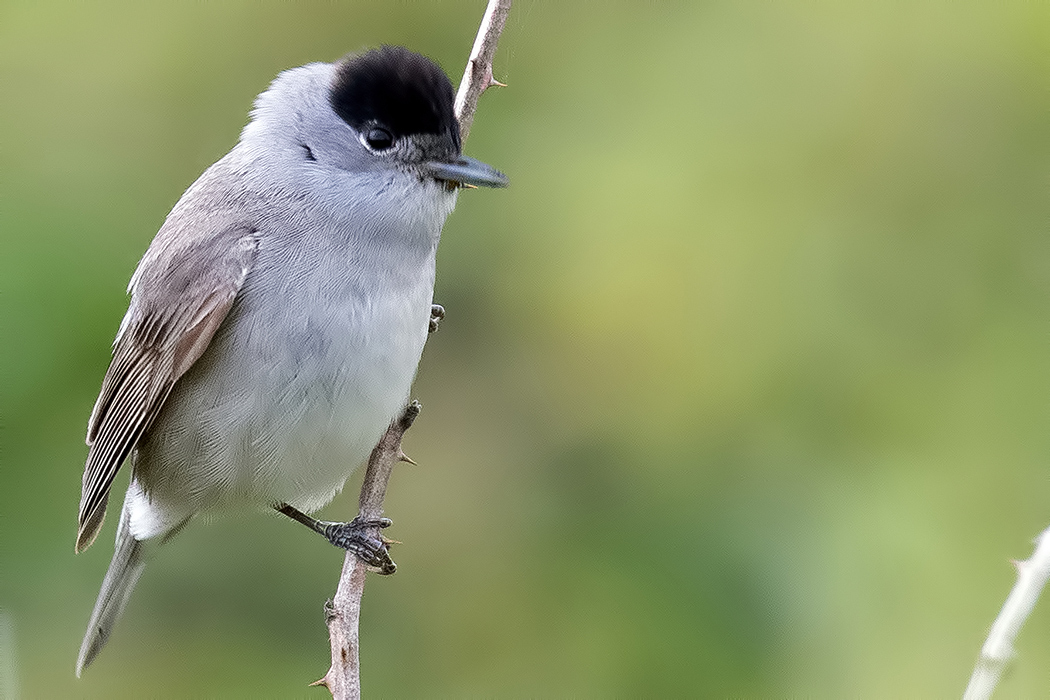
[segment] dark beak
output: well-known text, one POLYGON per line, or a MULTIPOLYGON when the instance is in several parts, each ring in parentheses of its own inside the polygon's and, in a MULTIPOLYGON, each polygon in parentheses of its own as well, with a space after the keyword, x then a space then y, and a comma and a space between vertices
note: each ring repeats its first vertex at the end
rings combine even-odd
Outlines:
POLYGON ((505 175, 494 168, 475 159, 466 156, 462 156, 453 162, 430 161, 423 164, 424 171, 436 179, 458 184, 485 187, 501 188, 508 186, 509 180, 505 175))

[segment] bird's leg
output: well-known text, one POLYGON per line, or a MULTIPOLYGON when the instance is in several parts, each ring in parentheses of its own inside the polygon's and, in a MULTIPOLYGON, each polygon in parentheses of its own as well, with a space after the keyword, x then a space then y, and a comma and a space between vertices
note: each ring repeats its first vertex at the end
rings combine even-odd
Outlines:
POLYGON ((318 520, 285 503, 274 504, 275 510, 303 524, 324 537, 332 544, 345 550, 352 552, 372 570, 385 575, 393 574, 397 567, 388 554, 389 542, 375 531, 390 526, 393 522, 387 518, 380 518, 373 520, 361 520, 358 516, 349 522, 331 522, 318 520))
POLYGON ((433 333, 438 329, 439 323, 445 316, 445 310, 441 305, 433 304, 431 308, 431 312, 428 331, 429 333, 433 333))

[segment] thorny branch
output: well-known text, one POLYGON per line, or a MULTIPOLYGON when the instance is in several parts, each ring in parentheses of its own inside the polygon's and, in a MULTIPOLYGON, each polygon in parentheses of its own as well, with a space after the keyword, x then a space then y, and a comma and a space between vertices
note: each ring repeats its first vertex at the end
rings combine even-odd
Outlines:
POLYGON ((982 648, 979 659, 964 695, 964 700, 985 700, 991 696, 1003 672, 1014 655, 1013 642, 1025 621, 1032 611, 1050 576, 1050 527, 1036 538, 1036 550, 1028 560, 1015 562, 1018 578, 994 623, 982 648))
MULTIPOLYGON (((313 684, 327 686, 335 700, 360 700, 359 638, 358 634, 361 602, 368 567, 352 553, 347 552, 336 594, 326 607, 326 621, 329 629, 331 649, 331 666, 325 676, 313 684)), ((455 112, 460 125, 461 142, 466 142, 480 95, 492 85, 502 85, 492 78, 492 64, 499 38, 511 6, 511 0, 489 0, 455 100, 455 112)), ((359 519, 374 520, 381 516, 388 482, 394 465, 399 461, 409 461, 401 449, 401 439, 420 412, 420 404, 413 401, 398 420, 393 423, 373 451, 369 459, 359 502, 359 519)), ((445 311, 436 306, 432 313, 430 331, 435 330, 445 311)), ((394 569, 392 560, 386 568, 390 574, 394 569)))
POLYGON ((455 113, 460 125, 461 142, 465 142, 471 128, 479 97, 484 91, 493 86, 505 86, 493 78, 492 65, 498 42, 511 6, 511 0, 490 0, 477 35, 455 99, 455 113))
MULTIPOLYGON (((325 676, 313 685, 326 685, 336 700, 360 699, 359 636, 360 608, 368 566, 349 550, 346 555, 336 594, 326 606, 326 620, 330 635, 331 665, 325 676)), ((401 439, 420 412, 421 405, 414 400, 406 408, 399 419, 392 424, 370 455, 359 501, 359 519, 374 520, 381 516, 387 485, 394 466, 398 461, 408 461, 401 449, 401 439)), ((390 560, 386 573, 393 573, 394 566, 390 560)))

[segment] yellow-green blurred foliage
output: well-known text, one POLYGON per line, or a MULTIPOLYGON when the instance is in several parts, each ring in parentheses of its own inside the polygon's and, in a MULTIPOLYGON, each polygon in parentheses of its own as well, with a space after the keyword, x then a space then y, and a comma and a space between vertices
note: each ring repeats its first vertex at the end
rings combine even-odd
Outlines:
MULTIPOLYGON (((960 694, 986 631, 1014 579, 1008 559, 1028 556, 1030 538, 1050 522, 1050 15, 1046 3, 577 3, 518 0, 502 40, 495 73, 511 87, 485 94, 466 151, 508 172, 510 190, 465 192, 441 242, 437 296, 450 315, 426 350, 414 393, 426 407, 406 449, 422 466, 398 468, 387 501, 399 572, 368 584, 362 633, 365 689, 374 697, 950 697, 960 694)), ((95 548, 73 557, 85 425, 126 300, 123 290, 139 256, 184 188, 234 143, 253 98, 279 70, 384 42, 406 45, 434 57, 458 81, 484 3, 62 3, 7 0, 0 8, 0 183, 3 463, 0 472, 0 607, 12 622, 17 683, 25 697, 324 696, 305 685, 323 674, 329 658, 321 605, 334 589, 342 556, 323 541, 277 515, 254 513, 196 523, 165 548, 146 572, 110 645, 81 681, 72 678, 76 651, 111 551, 114 514, 95 548)), ((1020 656, 1003 689, 1006 698, 1050 693, 1050 603, 1044 600, 1019 639, 1020 656)), ((324 515, 348 519, 354 512, 356 480, 324 515)))

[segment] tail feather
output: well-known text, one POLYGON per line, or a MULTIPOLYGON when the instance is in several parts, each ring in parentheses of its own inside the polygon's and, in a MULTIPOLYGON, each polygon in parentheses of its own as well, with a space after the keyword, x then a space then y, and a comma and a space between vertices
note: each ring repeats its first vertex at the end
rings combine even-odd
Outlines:
POLYGON ((143 543, 135 539, 130 530, 127 509, 122 512, 117 534, 115 552, 101 587, 78 657, 76 674, 79 678, 82 672, 94 659, 106 644, 114 626, 124 610, 131 593, 145 566, 143 543))

